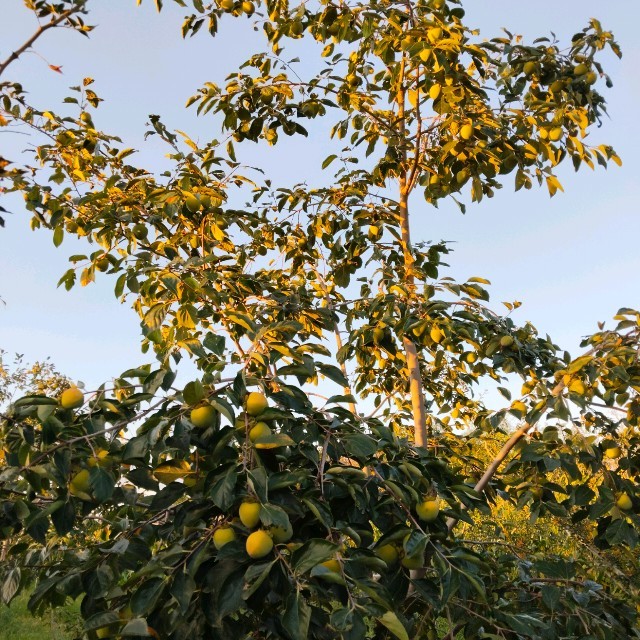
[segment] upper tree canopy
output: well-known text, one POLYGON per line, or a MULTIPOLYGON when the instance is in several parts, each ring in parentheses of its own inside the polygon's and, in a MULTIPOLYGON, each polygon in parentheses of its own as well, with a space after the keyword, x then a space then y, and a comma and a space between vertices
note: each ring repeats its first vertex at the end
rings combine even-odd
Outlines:
MULTIPOLYGON (((149 132, 165 142, 173 168, 160 176, 133 164, 134 150, 98 126, 100 100, 91 77, 73 89, 64 112, 30 104, 24 88, 8 79, 14 55, 0 64, 1 122, 33 133, 34 162, 3 166, 3 185, 23 194, 34 226, 49 229, 57 247, 69 233, 86 239, 93 252, 71 256, 72 268, 60 279, 67 289, 91 283, 102 271, 115 276, 115 296, 132 302, 141 319, 144 352, 154 351, 158 362, 129 370, 94 392, 25 396, 6 410, 3 430, 6 466, 0 478, 4 509, 0 531, 10 543, 3 592, 8 601, 31 574, 42 577, 31 601, 35 609, 81 595, 90 637, 351 638, 607 638, 637 636, 635 612, 620 592, 626 580, 586 560, 522 555, 499 539, 474 539, 478 515, 490 516, 499 496, 528 506, 534 516, 550 514, 593 547, 634 546, 637 541, 636 490, 640 377, 637 311, 622 309, 615 330, 604 329, 584 340, 585 353, 574 359, 530 325, 520 326, 488 306, 487 280, 476 277, 460 284, 443 275, 446 243, 413 244, 410 234, 411 207, 419 195, 431 204, 467 192, 477 202, 514 178, 517 189, 542 183, 553 196, 561 187, 554 170, 563 161, 590 166, 619 160, 610 146, 589 147, 587 133, 606 111, 601 91, 609 81, 597 57, 607 47, 620 54, 612 36, 595 19, 566 46, 546 38, 527 44, 509 33, 489 41, 465 25, 463 7, 457 1, 291 4, 220 1, 220 6, 195 1, 182 33, 223 29, 225 19, 250 15, 263 31, 266 44, 220 86, 207 82, 188 103, 218 128, 213 139, 197 142, 151 114, 149 132), (315 118, 341 146, 322 163, 327 177, 317 185, 278 186, 266 167, 250 168, 240 163, 246 141, 275 145, 284 136, 299 136, 302 150, 316 139, 315 118), (321 64, 299 64, 287 58, 291 40, 314 39, 321 64), (196 363, 200 377, 176 389, 176 364, 186 355, 196 363), (83 518, 105 526, 86 551, 75 546, 83 518), (476 391, 497 384, 506 401, 502 410, 489 409, 476 391), (519 376, 524 385, 517 399, 508 388, 519 376), (495 474, 513 450, 506 474, 495 474)), ((85 2, 32 5, 44 24, 40 33, 63 24, 87 33, 85 2)))

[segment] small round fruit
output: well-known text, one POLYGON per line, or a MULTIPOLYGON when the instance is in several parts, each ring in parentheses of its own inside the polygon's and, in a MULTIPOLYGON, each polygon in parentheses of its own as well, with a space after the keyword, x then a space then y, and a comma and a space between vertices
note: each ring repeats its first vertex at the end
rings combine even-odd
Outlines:
POLYGON ((273 548, 273 541, 266 531, 262 530, 258 530, 249 535, 246 541, 246 551, 249 556, 254 559, 262 558, 270 553, 273 548))
POLYGON ((394 565, 398 561, 399 555, 397 547, 390 544, 386 544, 379 547, 374 551, 375 555, 386 563, 390 567, 394 565))
POLYGON ((444 337, 444 333, 437 326, 433 326, 430 331, 430 335, 431 339, 432 340, 437 343, 440 343, 444 337))
POLYGON ((235 532, 233 528, 227 526, 219 528, 214 532, 213 537, 214 546, 219 550, 223 547, 230 542, 234 541, 236 537, 235 532))
POLYGON ((596 83, 598 77, 596 73, 597 72, 591 71, 585 75, 584 80, 588 83, 586 84, 592 85, 596 83))
POLYGON ((552 142, 556 142, 560 140, 561 139, 563 135, 563 131, 562 127, 553 127, 549 132, 549 138, 552 142))
POLYGON ((525 75, 530 76, 536 71, 536 67, 537 67, 536 63, 532 61, 529 61, 524 64, 523 69, 525 75))
POLYGON ((512 346, 514 342, 514 338, 512 336, 506 335, 502 337, 501 336, 500 343, 501 347, 506 348, 512 346))
POLYGON ((249 0, 245 0, 241 6, 243 14, 244 13, 248 16, 252 16, 255 11, 255 6, 252 1, 251 3, 249 0))
POLYGON ((213 406, 209 404, 205 404, 192 409, 190 416, 191 422, 198 428, 209 428, 215 424, 216 412, 213 406))
POLYGON ((72 409, 79 408, 84 402, 84 394, 76 387, 72 387, 62 392, 60 399, 60 405, 65 409, 72 409))
POLYGON ((622 453, 621 448, 618 446, 610 446, 604 450, 604 454, 606 458, 612 459, 616 459, 620 457, 622 453))
POLYGON ((252 443, 259 439, 265 437, 272 435, 272 431, 268 425, 264 422, 259 422, 249 431, 249 438, 252 443))
POLYGON ((573 72, 575 76, 580 76, 584 75, 589 71, 589 67, 586 64, 583 63, 579 64, 574 68, 573 72))
POLYGON ((260 504, 256 502, 247 502, 242 503, 239 508, 239 516, 240 520, 244 526, 250 529, 255 528, 260 521, 260 504))
MULTIPOLYGON (((190 212, 194 213, 200 210, 201 206, 201 202, 197 197, 193 196, 187 196, 185 203, 187 208, 190 212)), ((222 0, 223 2, 226 0, 222 0)))
POLYGON ((132 232, 135 238, 142 240, 146 238, 148 234, 147 226, 141 223, 136 223, 132 228, 132 232))
POLYGON ((458 185, 462 185, 469 179, 470 175, 469 170, 467 169, 462 169, 456 173, 456 181, 458 185))
POLYGON ((426 522, 434 522, 438 517, 440 509, 439 501, 436 499, 427 499, 416 506, 416 513, 420 519, 426 522))
POLYGON ((259 415, 265 411, 268 406, 268 401, 264 394, 257 392, 252 392, 248 394, 246 401, 246 410, 249 415, 254 417, 259 415))
POLYGON ((630 497, 627 493, 623 493, 619 495, 616 501, 616 505, 620 510, 624 511, 628 511, 632 509, 633 505, 632 499, 630 497))
POLYGON ((430 87, 429 92, 429 96, 433 101, 437 100, 440 95, 441 91, 441 85, 439 84, 435 84, 430 87))
POLYGON ((281 527, 283 526, 274 525, 269 528, 269 533, 274 541, 275 543, 279 544, 287 542, 293 537, 293 529, 290 523, 287 528, 281 527))
POLYGON ((414 570, 421 569, 424 565, 424 558, 419 554, 411 556, 404 556, 401 560, 401 565, 405 568, 410 570, 414 570))
POLYGON ((469 123, 468 123, 464 125, 463 125, 460 130, 460 137, 464 140, 468 140, 472 137, 474 129, 473 130, 473 125, 469 123))
POLYGON ((380 233, 380 230, 378 226, 374 225, 370 225, 367 234, 369 239, 374 240, 378 238, 380 233))
POLYGON ((472 364, 476 362, 477 358, 477 354, 473 352, 470 352, 466 354, 465 359, 467 363, 472 364))
POLYGON ((234 7, 235 2, 233 1, 235 0, 219 0, 219 4, 220 8, 227 12, 231 11, 234 7))
POLYGON ((290 34, 295 37, 297 37, 301 36, 304 30, 304 28, 303 24, 300 20, 296 20, 291 24, 290 29, 290 34))
POLYGON ((337 559, 331 559, 324 562, 322 562, 320 566, 322 566, 326 568, 330 571, 335 573, 339 573, 340 571, 340 564, 337 559))

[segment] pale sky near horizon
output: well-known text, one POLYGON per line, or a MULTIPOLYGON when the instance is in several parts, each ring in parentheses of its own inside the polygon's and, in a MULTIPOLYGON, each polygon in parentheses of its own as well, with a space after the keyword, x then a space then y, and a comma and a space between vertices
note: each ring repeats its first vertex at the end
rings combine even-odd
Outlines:
MULTIPOLYGON (((494 308, 502 301, 521 300, 524 306, 513 316, 519 323, 530 319, 543 334, 548 333, 560 344, 575 351, 581 336, 596 330, 597 321, 609 321, 620 306, 640 308, 640 215, 640 158, 637 152, 640 135, 637 110, 640 100, 640 48, 636 32, 640 19, 640 3, 634 0, 604 3, 588 0, 517 2, 510 0, 466 1, 467 25, 480 28, 483 37, 497 36, 502 26, 529 39, 554 32, 565 43, 594 16, 616 35, 625 55, 621 61, 607 55, 606 64, 615 86, 605 92, 610 118, 591 134, 590 142, 611 144, 623 159, 623 168, 573 171, 568 167, 560 173, 565 192, 550 200, 545 188, 514 194, 512 176, 494 198, 469 207, 464 217, 451 202, 435 210, 416 199, 412 222, 413 241, 446 239, 456 243, 449 259, 454 277, 482 276, 490 279, 494 308)), ((69 85, 79 84, 84 76, 93 76, 97 93, 105 100, 94 117, 97 127, 122 136, 126 145, 141 149, 137 164, 160 167, 165 149, 154 139, 142 142, 148 113, 160 113, 169 127, 197 132, 201 139, 218 134, 206 119, 196 120, 194 110, 183 111, 186 99, 206 80, 220 81, 251 53, 252 34, 248 21, 224 21, 221 35, 213 39, 204 33, 184 43, 179 34, 182 11, 167 0, 165 12, 156 15, 151 0, 136 9, 134 0, 94 1, 88 23, 99 25, 88 40, 68 31, 45 34, 36 49, 51 64, 62 65, 63 75, 51 72, 41 58, 29 54, 9 68, 6 79, 22 81, 39 107, 58 110, 69 85)), ((62 372, 92 388, 132 366, 152 360, 140 352, 139 320, 131 308, 120 306, 112 294, 115 278, 103 275, 95 285, 66 292, 55 285, 68 266, 67 256, 87 249, 68 239, 56 250, 47 231, 29 232, 27 216, 14 199, 9 206, 3 199, 2 204, 13 210, 0 234, 0 322, 0 349, 24 354, 29 361, 49 356, 62 372)), ((310 140, 301 147, 291 143, 272 156, 268 150, 255 151, 256 160, 267 165, 275 182, 306 178, 312 183, 327 152, 322 143, 310 140)), ((20 0, 3 0, 0 15, 0 60, 32 33, 35 22, 20 0)), ((3 131, 0 135, 0 153, 9 156, 25 142, 3 131)))

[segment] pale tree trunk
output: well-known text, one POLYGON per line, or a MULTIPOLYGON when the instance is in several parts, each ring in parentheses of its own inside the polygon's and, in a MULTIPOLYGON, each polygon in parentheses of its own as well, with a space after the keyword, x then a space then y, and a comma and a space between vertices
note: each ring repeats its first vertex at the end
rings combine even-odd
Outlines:
MULTIPOLYGON (((409 373, 409 386, 414 426, 414 442, 416 446, 425 447, 427 442, 426 416, 422 378, 418 353, 415 345, 409 337, 405 336, 403 342, 406 360, 406 366, 409 373)), ((409 221, 409 209, 408 202, 411 187, 407 167, 407 157, 406 149, 403 153, 403 168, 399 178, 399 190, 400 194, 398 215, 401 232, 401 244, 404 258, 405 276, 404 284, 408 287, 410 295, 413 295, 415 290, 413 272, 413 256, 411 250, 411 241, 409 221)), ((398 109, 398 126, 402 128, 402 138, 406 132, 405 125, 405 68, 403 59, 398 85, 397 99, 398 109)), ((416 140, 416 148, 415 153, 419 154, 419 140, 416 140)))

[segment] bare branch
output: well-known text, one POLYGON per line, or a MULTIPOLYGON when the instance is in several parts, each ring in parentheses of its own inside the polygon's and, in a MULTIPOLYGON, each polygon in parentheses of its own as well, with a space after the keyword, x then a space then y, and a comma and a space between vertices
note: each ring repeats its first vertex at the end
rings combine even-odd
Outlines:
POLYGON ((56 27, 76 13, 80 12, 84 7, 84 2, 74 7, 61 13, 56 17, 51 19, 51 21, 43 25, 40 25, 31 37, 22 45, 8 56, 6 60, 0 64, 0 77, 10 64, 14 62, 23 54, 32 47, 35 42, 48 30, 56 27))

